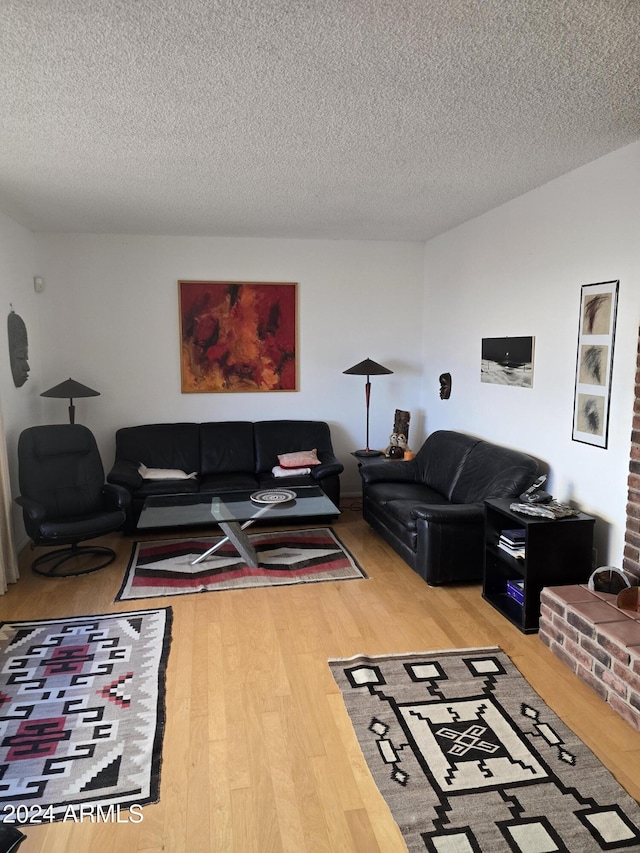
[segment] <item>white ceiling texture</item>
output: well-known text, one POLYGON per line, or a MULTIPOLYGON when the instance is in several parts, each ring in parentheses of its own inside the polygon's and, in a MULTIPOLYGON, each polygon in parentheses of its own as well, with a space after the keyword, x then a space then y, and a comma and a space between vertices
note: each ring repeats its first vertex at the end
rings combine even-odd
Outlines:
POLYGON ((640 138, 640 0, 0 0, 0 208, 33 231, 363 239, 426 240, 575 168, 640 138))

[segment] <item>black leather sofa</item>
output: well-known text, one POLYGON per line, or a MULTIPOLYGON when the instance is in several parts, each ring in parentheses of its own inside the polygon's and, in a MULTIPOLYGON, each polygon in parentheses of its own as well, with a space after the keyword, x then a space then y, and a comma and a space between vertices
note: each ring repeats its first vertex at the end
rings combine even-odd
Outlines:
POLYGON ((491 497, 518 497, 534 480, 538 470, 537 462, 526 454, 490 443, 458 432, 442 430, 431 433, 413 460, 384 462, 363 465, 360 469, 363 487, 363 517, 430 586, 459 581, 474 581, 482 578, 484 554, 484 499, 491 497))
POLYGON ((254 422, 240 421, 154 424, 120 428, 116 434, 115 462, 107 477, 108 482, 123 486, 131 493, 131 515, 126 526, 130 529, 136 523, 147 496, 185 493, 307 485, 319 485, 335 505, 340 506, 340 474, 345 468, 334 455, 329 425, 325 422, 304 420, 273 420, 254 422), (311 468, 310 474, 275 478, 271 470, 278 465, 278 455, 316 449, 320 464, 311 468), (196 472, 195 479, 143 479, 139 469, 140 463, 154 469, 177 469, 188 474, 196 472))

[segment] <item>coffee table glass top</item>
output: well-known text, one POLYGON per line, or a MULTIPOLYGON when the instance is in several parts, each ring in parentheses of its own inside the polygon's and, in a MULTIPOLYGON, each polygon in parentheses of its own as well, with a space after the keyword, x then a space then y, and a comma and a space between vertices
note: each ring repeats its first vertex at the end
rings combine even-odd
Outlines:
POLYGON ((202 525, 230 521, 244 522, 254 518, 259 514, 262 522, 285 518, 305 518, 341 514, 339 510, 318 486, 297 486, 286 489, 295 493, 295 499, 271 505, 252 501, 250 495, 267 490, 258 488, 244 491, 237 490, 233 491, 201 494, 183 494, 150 496, 146 499, 137 525, 137 529, 202 525))

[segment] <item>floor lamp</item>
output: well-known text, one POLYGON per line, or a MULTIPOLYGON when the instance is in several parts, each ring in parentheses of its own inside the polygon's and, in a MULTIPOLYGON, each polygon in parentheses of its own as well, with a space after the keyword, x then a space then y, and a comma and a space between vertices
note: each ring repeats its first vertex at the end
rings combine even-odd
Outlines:
POLYGON ((394 372, 370 359, 366 359, 343 372, 345 374, 366 376, 365 392, 366 410, 366 444, 364 449, 355 451, 355 455, 362 457, 378 456, 383 455, 381 450, 371 450, 369 447, 369 424, 370 392, 371 386, 370 379, 370 375, 376 375, 391 374, 394 372))
POLYGON ((39 396, 57 398, 69 398, 69 404, 68 410, 69 414, 69 424, 75 424, 75 407, 73 403, 73 398, 99 396, 100 392, 94 390, 70 378, 56 386, 40 394, 39 396))

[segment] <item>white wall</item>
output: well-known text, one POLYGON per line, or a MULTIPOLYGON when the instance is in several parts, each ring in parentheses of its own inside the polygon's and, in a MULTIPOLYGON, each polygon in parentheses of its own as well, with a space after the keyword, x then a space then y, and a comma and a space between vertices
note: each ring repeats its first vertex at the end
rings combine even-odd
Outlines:
MULTIPOLYGON (((285 418, 323 419, 330 423, 337 455, 344 463, 343 494, 360 493, 360 481, 351 451, 365 445, 364 377, 344 376, 342 371, 368 356, 395 371, 392 376, 372 377, 371 418, 371 446, 386 447, 396 408, 412 410, 412 430, 422 438, 425 426, 420 404, 422 365, 423 244, 210 238, 41 235, 37 236, 40 268, 47 281, 40 299, 44 356, 42 372, 33 378, 40 391, 71 377, 101 392, 101 397, 76 400, 76 420, 89 426, 96 435, 107 470, 112 464, 114 431, 121 426, 155 422, 285 418), (299 392, 182 394, 180 390, 178 279, 298 282, 298 334, 299 392)), ((63 423, 68 416, 65 401, 45 399, 44 420, 63 423)))
POLYGON ((640 142, 598 160, 490 212, 428 243, 425 256, 426 295, 424 325, 425 399, 428 429, 455 428, 525 450, 551 467, 549 489, 561 500, 573 499, 585 511, 598 517, 596 537, 599 563, 621 566, 626 515, 627 482, 640 306, 640 142), (608 450, 571 441, 580 290, 583 284, 620 279, 608 450), (535 336, 534 388, 516 388, 480 383, 480 357, 482 337, 535 336), (438 375, 444 371, 452 372, 453 388, 449 401, 439 400, 438 375))
MULTIPOLYGON (((17 443, 20 432, 26 427, 39 422, 41 409, 40 388, 33 377, 38 375, 42 357, 39 304, 33 285, 33 277, 38 274, 34 235, 11 219, 0 212, 0 296, 2 303, 3 342, 0 346, 0 405, 5 427, 13 494, 18 495, 17 452, 17 443), (24 321, 28 331, 30 375, 23 387, 15 388, 10 366, 7 332, 7 317, 12 308, 24 321)), ((24 535, 21 518, 21 512, 16 504, 14 508, 14 523, 17 541, 22 543, 24 535)))

